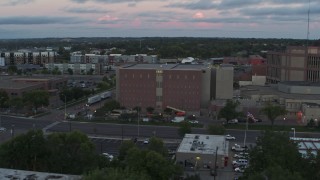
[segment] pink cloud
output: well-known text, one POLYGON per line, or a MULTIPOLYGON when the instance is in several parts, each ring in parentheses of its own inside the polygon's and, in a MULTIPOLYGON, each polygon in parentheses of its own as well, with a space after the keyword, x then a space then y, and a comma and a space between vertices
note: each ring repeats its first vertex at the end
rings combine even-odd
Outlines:
POLYGON ((140 27, 141 25, 142 24, 140 19, 134 19, 131 23, 132 26, 136 28, 140 27))
POLYGON ((205 29, 210 28, 219 28, 223 27, 223 24, 221 23, 212 23, 202 22, 198 22, 200 23, 196 23, 196 27, 205 29))
POLYGON ((171 22, 166 22, 158 23, 156 26, 159 28, 182 28, 188 26, 185 24, 180 22, 174 21, 169 21, 171 22))
POLYGON ((98 21, 115 21, 119 19, 119 18, 109 15, 104 15, 106 16, 103 16, 99 18, 98 17, 98 21))
POLYGON ((201 12, 196 12, 198 13, 195 13, 192 17, 195 19, 202 19, 206 16, 201 12))

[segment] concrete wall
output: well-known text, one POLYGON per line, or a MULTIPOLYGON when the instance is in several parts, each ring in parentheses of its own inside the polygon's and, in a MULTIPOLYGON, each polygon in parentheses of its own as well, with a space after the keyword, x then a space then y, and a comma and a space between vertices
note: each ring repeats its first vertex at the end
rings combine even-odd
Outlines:
POLYGON ((289 80, 292 81, 304 81, 304 72, 302 69, 301 71, 297 70, 291 70, 289 73, 289 80))
POLYGON ((233 95, 233 68, 231 67, 219 67, 215 69, 215 81, 216 79, 215 88, 215 99, 232 99, 233 95))
POLYGON ((316 86, 300 86, 288 85, 280 83, 278 85, 278 90, 282 92, 296 94, 320 94, 320 87, 316 86))
POLYGON ((305 58, 300 56, 299 58, 299 56, 293 57, 295 56, 291 56, 291 57, 290 67, 297 68, 304 68, 305 66, 305 58))
POLYGON ((252 85, 257 85, 264 86, 266 82, 266 76, 252 76, 252 85))
POLYGON ((203 108, 207 108, 209 103, 211 99, 211 94, 210 90, 211 86, 211 80, 212 76, 211 73, 211 69, 205 69, 202 71, 201 84, 201 95, 200 106, 203 108))

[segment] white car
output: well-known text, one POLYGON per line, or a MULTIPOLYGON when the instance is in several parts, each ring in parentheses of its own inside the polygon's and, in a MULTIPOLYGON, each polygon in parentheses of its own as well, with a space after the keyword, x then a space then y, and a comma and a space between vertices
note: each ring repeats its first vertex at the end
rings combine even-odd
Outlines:
POLYGON ((6 131, 6 128, 4 127, 0 127, 0 131, 6 131))
POLYGON ((226 136, 226 140, 235 140, 236 138, 235 137, 228 134, 226 136))
POLYGON ((108 153, 102 153, 102 155, 106 157, 111 161, 113 160, 114 156, 108 153))
POLYGON ((244 169, 239 167, 237 167, 233 170, 236 172, 238 172, 243 173, 244 171, 244 169))
POLYGON ((193 124, 197 124, 200 123, 196 120, 190 120, 189 122, 193 124))
POLYGON ((142 142, 145 144, 149 144, 149 139, 146 139, 142 142))

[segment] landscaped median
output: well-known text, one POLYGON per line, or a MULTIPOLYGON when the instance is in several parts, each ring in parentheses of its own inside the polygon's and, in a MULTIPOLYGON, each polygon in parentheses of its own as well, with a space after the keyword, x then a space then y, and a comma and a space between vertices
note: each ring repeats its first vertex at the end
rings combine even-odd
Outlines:
MULTIPOLYGON (((137 125, 138 123, 137 119, 131 120, 123 120, 112 118, 107 118, 97 117, 93 118, 90 120, 88 120, 88 118, 79 117, 81 118, 72 119, 72 121, 90 122, 105 123, 124 124, 132 124, 137 125)), ((178 123, 169 122, 163 121, 153 121, 145 122, 140 119, 139 121, 139 125, 145 125, 164 126, 171 126, 180 127, 180 124, 184 122, 178 123)), ((203 128, 204 125, 199 123, 198 124, 192 123, 190 123, 190 126, 193 127, 199 128, 203 128)))
MULTIPOLYGON (((296 132, 320 132, 320 127, 315 127, 311 128, 306 126, 296 126, 298 125, 291 126, 285 125, 287 126, 281 125, 272 125, 274 126, 268 125, 264 125, 258 124, 260 125, 254 124, 248 124, 248 130, 259 130, 263 131, 267 130, 280 131, 292 131, 292 128, 294 128, 296 132)), ((227 124, 225 125, 224 125, 226 129, 234 129, 245 130, 246 128, 246 124, 227 124)))

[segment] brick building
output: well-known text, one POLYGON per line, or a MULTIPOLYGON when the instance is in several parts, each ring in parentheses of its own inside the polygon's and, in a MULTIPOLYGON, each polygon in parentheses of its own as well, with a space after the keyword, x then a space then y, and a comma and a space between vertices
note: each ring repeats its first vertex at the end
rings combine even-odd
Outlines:
POLYGON ((292 46, 287 48, 284 52, 271 52, 267 54, 267 82, 272 83, 276 83, 282 81, 299 81, 320 82, 320 47, 296 47, 292 46))
POLYGON ((143 109, 147 107, 154 107, 155 109, 162 110, 169 106, 180 109, 190 111, 198 111, 202 108, 207 108, 211 99, 218 98, 232 98, 233 71, 233 67, 218 67, 219 70, 202 65, 162 64, 136 64, 121 67, 117 69, 117 80, 116 91, 117 99, 120 103, 122 105, 128 108, 139 106, 143 109), (222 81, 223 78, 223 82, 218 89, 214 83, 222 81), (224 76, 218 75, 216 74, 224 74, 224 76), (220 90, 225 87, 225 91, 220 90), (231 87, 230 91, 227 89, 231 87))

